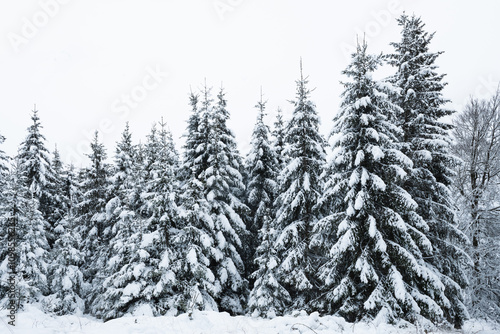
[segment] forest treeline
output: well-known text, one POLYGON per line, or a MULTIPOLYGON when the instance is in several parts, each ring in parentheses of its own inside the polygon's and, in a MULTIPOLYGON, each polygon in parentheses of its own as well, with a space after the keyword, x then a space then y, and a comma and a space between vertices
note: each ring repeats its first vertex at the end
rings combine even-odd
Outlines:
POLYGON ((258 114, 252 136, 250 152, 243 159, 227 122, 230 117, 223 88, 214 95, 208 86, 189 96, 190 113, 184 144, 179 154, 171 134, 163 121, 153 127, 143 144, 135 144, 128 123, 113 153, 108 153, 96 134, 90 145, 89 167, 77 168, 62 163, 58 151, 48 152, 37 109, 31 113, 32 124, 15 157, 8 157, 0 150, 0 298, 2 307, 22 308, 26 303, 38 303, 45 311, 60 315, 82 311, 106 320, 137 311, 158 315, 184 313, 199 309, 272 317, 299 310, 339 315, 352 322, 382 317, 391 323, 401 319, 414 323, 426 320, 460 327, 469 316, 500 320, 500 227, 499 223, 500 123, 500 93, 485 101, 472 99, 460 114, 448 109, 442 91, 446 84, 435 63, 441 52, 430 52, 429 45, 434 35, 426 32, 420 17, 403 15, 397 20, 401 30, 401 41, 392 43, 393 54, 375 55, 368 53, 365 41, 359 44, 344 74, 341 110, 335 111, 332 132, 326 139, 319 131, 319 118, 301 67, 291 119, 284 119, 280 111, 272 127, 266 124, 266 101, 261 97, 256 106, 258 114), (373 80, 372 73, 384 63, 392 66, 393 74, 383 80, 373 80), (443 117, 453 117, 454 125, 443 121, 443 117))

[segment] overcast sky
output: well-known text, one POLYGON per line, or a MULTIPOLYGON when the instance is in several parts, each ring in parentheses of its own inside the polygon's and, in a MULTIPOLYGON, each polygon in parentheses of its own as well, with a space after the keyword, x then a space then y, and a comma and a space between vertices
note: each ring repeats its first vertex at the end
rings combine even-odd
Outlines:
POLYGON ((84 155, 89 149, 89 138, 98 129, 111 157, 125 124, 129 120, 134 142, 144 141, 153 123, 163 118, 168 124, 180 148, 189 113, 188 94, 191 88, 198 92, 205 79, 215 95, 221 84, 225 87, 231 119, 229 124, 236 136, 242 152, 246 152, 256 117, 255 105, 260 96, 261 85, 267 101, 268 121, 272 125, 277 107, 281 106, 288 118, 293 107, 288 101, 295 98, 295 81, 299 76, 299 58, 303 59, 304 74, 309 76, 312 97, 322 121, 321 130, 327 136, 340 102, 342 71, 350 61, 349 56, 355 44, 356 36, 365 33, 370 53, 391 52, 390 42, 399 41, 400 31, 395 19, 404 11, 421 16, 429 32, 436 32, 430 51, 446 51, 437 60, 441 73, 446 73, 448 85, 443 94, 452 101, 452 107, 460 110, 470 94, 486 97, 492 94, 500 77, 500 48, 498 44, 500 1, 432 1, 384 0, 380 1, 212 0, 7 0, 0 3, 0 133, 7 138, 1 149, 14 156, 30 124, 30 112, 36 102, 50 151, 56 143, 64 160, 80 166, 88 164, 84 155))

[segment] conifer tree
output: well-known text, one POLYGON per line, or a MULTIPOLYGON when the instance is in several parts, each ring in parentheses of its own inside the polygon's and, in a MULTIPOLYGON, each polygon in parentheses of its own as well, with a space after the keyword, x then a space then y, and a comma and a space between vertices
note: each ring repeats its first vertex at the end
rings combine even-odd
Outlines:
MULTIPOLYGON (((0 147, 0 189, 4 189, 0 192, 0 217, 2 216, 5 210, 4 206, 5 202, 4 197, 5 193, 6 185, 9 171, 8 166, 9 158, 5 153, 0 147)), ((0 237, 0 259, 6 256, 7 252, 7 247, 8 243, 7 236, 8 234, 6 229, 4 232, 3 229, 0 232, 1 233, 3 231, 3 237, 0 237)), ((0 134, 0 146, 5 141, 5 137, 0 134)), ((5 228, 7 227, 0 227, 5 228)))
POLYGON ((47 220, 53 224, 55 230, 58 224, 58 223, 65 215, 69 209, 69 199, 64 189, 66 180, 66 173, 58 151, 56 146, 51 162, 51 168, 53 172, 52 182, 48 184, 47 189, 50 194, 51 200, 49 207, 49 212, 47 220))
POLYGON ((102 268, 103 263, 97 263, 97 255, 99 247, 107 247, 109 239, 105 233, 108 229, 106 218, 105 206, 109 198, 110 168, 106 162, 107 156, 105 148, 103 144, 99 142, 98 133, 96 130, 93 141, 90 144, 91 152, 88 156, 91 162, 90 166, 82 170, 81 180, 78 187, 81 192, 81 199, 78 200, 75 208, 76 212, 75 223, 77 227, 77 232, 82 239, 81 250, 84 256, 84 263, 82 268, 86 281, 94 278, 98 268, 102 268))
MULTIPOLYGON (((216 284, 220 292, 216 299, 221 310, 233 313, 242 313, 246 291, 246 281, 243 275, 245 268, 241 257, 242 243, 241 238, 246 232, 245 224, 241 217, 241 213, 248 208, 242 203, 241 198, 244 188, 240 171, 242 167, 241 159, 237 150, 234 136, 228 128, 226 123, 229 118, 229 113, 226 108, 226 102, 222 88, 217 97, 217 103, 212 107, 208 104, 202 108, 202 126, 205 121, 209 126, 208 140, 206 144, 208 156, 207 162, 209 167, 201 172, 199 179, 206 184, 205 189, 205 195, 210 207, 210 213, 213 221, 216 238, 215 247, 218 253, 215 257, 216 261, 211 264, 211 269, 215 274, 218 280, 216 284)), ((204 101, 210 101, 207 96, 204 101)))
MULTIPOLYGON (((7 185, 8 171, 9 173, 8 164, 9 158, 0 147, 0 189, 3 189, 0 192, 0 220, 6 210, 5 205, 4 195, 5 197, 5 190, 7 185)), ((0 264, 7 255, 8 249, 8 235, 7 226, 0 226, 0 233, 3 235, 0 238, 0 264)), ((5 141, 5 137, 0 134, 0 146, 5 141)), ((0 294, 1 297, 1 291, 0 294)))
POLYGON ((272 144, 275 152, 278 163, 276 170, 280 171, 284 168, 285 164, 285 157, 283 156, 283 152, 285 145, 285 123, 283 119, 283 114, 282 109, 278 107, 277 111, 276 120, 274 123, 274 127, 272 132, 273 140, 272 144))
POLYGON ((217 262, 221 253, 216 247, 217 235, 214 228, 214 222, 210 213, 211 208, 205 197, 205 191, 203 183, 195 177, 195 172, 193 171, 189 180, 183 185, 181 200, 182 204, 179 217, 182 222, 181 230, 173 238, 173 245, 176 257, 175 262, 173 266, 178 280, 177 288, 180 292, 177 301, 177 309, 182 312, 190 312, 194 309, 218 311, 217 301, 221 292, 221 286, 210 265, 217 262))
MULTIPOLYGON (((8 169, 8 163, 9 159, 8 157, 2 149, 0 149, 0 186, 4 186, 7 177, 8 169)), ((0 145, 4 143, 5 139, 5 137, 0 134, 0 145)))
POLYGON ((321 201, 333 203, 330 212, 317 226, 313 243, 329 255, 329 260, 318 270, 324 286, 322 293, 314 302, 316 308, 341 315, 351 322, 383 315, 389 321, 402 318, 414 322, 419 314, 438 322, 443 315, 442 307, 449 302, 444 293, 444 286, 437 271, 422 259, 432 253, 432 246, 425 234, 426 224, 415 212, 417 206, 415 202, 402 186, 412 163, 399 149, 400 127, 392 123, 394 114, 401 110, 390 101, 394 91, 388 83, 372 80, 372 74, 380 63, 380 58, 366 53, 367 45, 358 45, 350 65, 342 72, 352 80, 344 84, 345 89, 339 114, 335 117, 332 142, 333 153, 326 174, 326 191, 321 201))
POLYGON ((291 302, 291 298, 288 292, 279 282, 277 275, 277 270, 280 260, 276 255, 273 243, 276 238, 276 232, 272 225, 273 221, 271 211, 268 207, 262 216, 263 224, 259 232, 259 237, 260 243, 256 251, 255 262, 257 266, 257 270, 252 274, 252 278, 256 280, 249 296, 248 311, 254 316, 261 316, 271 318, 283 314, 291 302))
MULTIPOLYGON (((41 132, 42 126, 36 109, 32 111, 31 119, 33 123, 28 129, 28 134, 22 143, 19 149, 18 154, 19 163, 26 177, 27 186, 39 203, 39 209, 45 219, 49 221, 52 230, 56 222, 51 220, 51 216, 54 202, 53 195, 50 190, 54 182, 54 173, 51 167, 49 153, 45 145, 45 137, 41 132)), ((50 236, 51 231, 47 231, 50 236)))
MULTIPOLYGON (((251 260, 253 260, 255 251, 259 243, 259 232, 263 225, 264 218, 267 214, 268 210, 273 208, 273 204, 277 193, 277 181, 276 183, 278 162, 273 148, 269 140, 270 129, 264 122, 266 101, 262 101, 262 92, 261 98, 255 107, 259 110, 256 123, 253 131, 251 143, 251 150, 248 154, 246 161, 246 168, 248 176, 248 181, 246 189, 247 195, 247 202, 250 209, 250 218, 247 224, 247 228, 249 232, 249 239, 245 244, 250 248, 251 260)), ((250 261, 246 261, 246 267, 248 275, 254 272, 258 268, 250 261)))
POLYGON ((315 209, 315 205, 321 193, 321 182, 319 178, 325 160, 324 142, 319 133, 319 120, 314 103, 310 99, 310 91, 307 87, 308 81, 302 74, 302 63, 301 66, 301 77, 297 82, 297 90, 292 119, 287 125, 285 139, 286 146, 282 154, 287 157, 287 165, 280 174, 279 185, 279 195, 275 204, 277 208, 276 219, 274 225, 277 231, 277 239, 274 243, 277 256, 281 261, 277 270, 280 284, 286 287, 293 301, 292 308, 299 309, 306 308, 315 291, 314 272, 314 258, 308 245, 312 230, 318 219, 318 213, 315 209))
POLYGON ((61 196, 65 198, 66 210, 62 219, 59 220, 54 230, 55 236, 55 241, 51 253, 50 277, 49 281, 52 294, 44 299, 45 309, 58 315, 71 314, 76 312, 81 314, 85 309, 85 304, 84 299, 89 289, 88 285, 84 280, 84 276, 80 269, 84 261, 84 254, 80 249, 81 241, 81 237, 76 230, 75 217, 76 212, 75 207, 79 197, 76 179, 73 166, 71 166, 64 174, 62 187, 60 188, 61 196))
POLYGON ((141 271, 134 271, 135 278, 141 285, 141 289, 135 303, 148 303, 152 309, 152 313, 157 315, 164 314, 169 310, 175 308, 176 297, 172 289, 177 283, 172 266, 174 258, 172 243, 172 231, 177 228, 178 220, 178 209, 177 205, 178 189, 176 174, 179 164, 179 158, 170 132, 162 120, 160 124, 160 131, 152 130, 145 147, 148 164, 147 173, 147 181, 141 197, 145 204, 143 211, 146 218, 142 220, 139 233, 141 240, 137 254, 132 257, 129 267, 137 266, 142 267, 141 271))
POLYGON ((450 152, 451 139, 449 135, 450 125, 443 122, 440 118, 452 115, 453 111, 443 107, 449 101, 443 98, 442 91, 447 83, 443 83, 444 74, 438 74, 435 61, 442 52, 430 52, 429 45, 434 35, 425 32, 423 23, 419 17, 403 14, 397 21, 402 28, 402 37, 400 43, 390 43, 395 49, 395 53, 388 56, 389 63, 396 68, 397 73, 389 79, 400 91, 395 102, 403 109, 397 114, 396 122, 403 128, 402 150, 414 163, 404 187, 418 204, 417 212, 427 223, 429 230, 426 234, 433 244, 433 255, 428 261, 439 270, 439 274, 446 287, 446 295, 452 305, 443 309, 448 320, 459 328, 468 315, 463 302, 462 290, 467 282, 464 266, 468 258, 462 247, 467 241, 464 235, 458 230, 456 218, 452 203, 450 188, 457 161, 450 152))
POLYGON ((103 277, 101 271, 106 265, 107 258, 101 255, 109 249, 110 233, 110 224, 106 212, 106 206, 109 200, 111 192, 111 184, 110 177, 112 169, 106 162, 107 156, 105 148, 103 144, 99 142, 98 133, 96 130, 93 141, 90 144, 91 151, 88 155, 91 162, 90 166, 81 170, 80 181, 81 198, 76 205, 76 212, 75 223, 77 227, 76 231, 81 239, 80 249, 84 258, 81 270, 84 276, 84 280, 90 284, 85 301, 85 311, 92 314, 96 314, 93 304, 96 298, 101 298, 101 292, 99 289, 102 285, 103 277))
POLYGON ((48 253, 49 247, 46 235, 48 224, 38 209, 38 201, 33 192, 27 187, 28 183, 25 168, 16 158, 15 164, 9 175, 4 193, 5 197, 4 213, 1 218, 2 238, 8 235, 8 241, 14 251, 14 261, 9 264, 9 254, 5 252, 1 254, 0 275, 0 297, 4 306, 8 301, 5 295, 9 289, 8 283, 12 270, 10 266, 14 263, 16 274, 15 273, 16 294, 19 308, 28 303, 40 302, 49 291, 48 286, 48 253))
POLYGON ((247 156, 246 167, 249 176, 249 180, 247 188, 247 200, 251 211, 252 221, 249 225, 249 230, 255 233, 263 226, 263 217, 267 209, 272 208, 277 190, 276 178, 277 176, 276 168, 278 164, 274 150, 269 141, 269 128, 264 122, 266 101, 262 101, 262 97, 255 107, 259 110, 259 112, 252 136, 251 146, 251 150, 247 156))
POLYGON ((206 85, 203 87, 201 103, 199 95, 195 94, 191 91, 190 98, 190 104, 192 109, 190 117, 188 121, 187 133, 184 135, 186 139, 184 147, 184 151, 182 167, 181 181, 186 181, 190 179, 193 172, 195 177, 202 180, 202 172, 206 170, 209 166, 208 159, 208 151, 207 146, 209 141, 210 123, 210 118, 213 101, 210 90, 206 85))
MULTIPOLYGON (((187 132, 183 135, 186 139, 183 149, 184 150, 183 161, 180 178, 182 182, 186 182, 191 178, 192 170, 197 163, 199 155, 204 153, 197 147, 204 144, 204 137, 202 131, 208 129, 200 129, 201 115, 201 110, 199 106, 199 95, 191 92, 189 96, 191 110, 191 114, 188 120, 187 132)), ((198 176, 201 171, 196 168, 195 175, 198 176)), ((208 97, 205 93, 205 101, 208 97)))
POLYGON ((138 234, 139 224, 134 208, 137 204, 133 202, 134 197, 135 183, 134 167, 135 149, 132 143, 132 136, 127 122, 116 148, 114 173, 111 184, 112 197, 106 205, 106 220, 107 228, 104 232, 105 238, 110 240, 106 247, 100 247, 95 255, 96 263, 103 264, 99 268, 98 275, 93 284, 94 289, 91 312, 100 318, 109 319, 120 316, 128 309, 128 303, 138 296, 136 286, 130 287, 131 275, 127 265, 137 250, 140 235, 138 234))

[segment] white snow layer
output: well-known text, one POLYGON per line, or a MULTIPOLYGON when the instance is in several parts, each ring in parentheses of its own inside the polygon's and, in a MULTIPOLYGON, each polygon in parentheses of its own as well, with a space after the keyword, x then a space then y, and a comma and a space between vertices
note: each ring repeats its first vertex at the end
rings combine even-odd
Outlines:
MULTIPOLYGON (((147 315, 151 313, 145 306, 121 318, 103 322, 88 316, 77 315, 55 316, 45 314, 35 306, 28 304, 25 311, 20 312, 16 317, 15 326, 8 325, 8 310, 0 310, 0 333, 29 334, 75 333, 88 334, 154 334, 159 333, 172 334, 176 333, 189 334, 234 334, 272 334, 307 333, 328 334, 346 333, 369 334, 381 333, 388 334, 411 334, 421 332, 426 326, 426 332, 439 333, 457 333, 457 331, 446 331, 426 323, 418 327, 402 322, 396 325, 389 325, 381 321, 353 323, 348 323, 340 317, 330 316, 321 316, 317 313, 307 314, 303 311, 297 311, 290 315, 268 319, 245 316, 231 316, 226 312, 204 311, 194 311, 191 320, 188 315, 153 317, 147 315)), ((476 321, 467 321, 462 333, 492 334, 499 333, 500 328, 491 323, 476 321)))

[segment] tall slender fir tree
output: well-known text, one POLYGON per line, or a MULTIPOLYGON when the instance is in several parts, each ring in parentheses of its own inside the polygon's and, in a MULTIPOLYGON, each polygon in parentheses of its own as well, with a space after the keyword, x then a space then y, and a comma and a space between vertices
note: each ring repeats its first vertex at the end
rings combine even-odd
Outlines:
MULTIPOLYGON (((246 200, 251 211, 247 226, 249 233, 249 239, 246 243, 249 248, 253 260, 255 251, 259 243, 259 232, 263 225, 263 221, 268 214, 268 210, 272 211, 274 201, 276 197, 277 189, 277 172, 278 162, 273 148, 269 140, 270 129, 264 122, 266 101, 262 101, 262 92, 261 98, 255 107, 259 110, 256 123, 253 131, 251 143, 251 150, 248 154, 246 161, 246 168, 248 176, 248 181, 246 189, 247 195, 246 200)), ((253 273, 257 268, 251 261, 247 261, 246 268, 247 275, 253 273)), ((267 217, 267 219, 272 219, 272 217, 267 217)))
POLYGON ((449 133, 451 125, 441 121, 442 117, 449 116, 454 112, 443 107, 449 101, 443 98, 442 91, 447 83, 443 83, 444 74, 438 74, 435 61, 442 52, 430 52, 429 45, 434 35, 425 32, 423 23, 419 17, 403 15, 397 20, 402 29, 400 42, 391 44, 395 49, 395 53, 388 56, 389 63, 398 71, 389 79, 400 91, 395 102, 403 109, 397 114, 396 123, 403 128, 402 150, 414 163, 404 187, 418 204, 417 212, 427 223, 429 230, 426 234, 433 244, 433 255, 428 261, 439 270, 439 275, 446 288, 446 295, 451 304, 443 309, 448 320, 460 328, 468 313, 463 303, 463 289, 467 283, 464 264, 467 264, 467 254, 461 249, 468 239, 458 230, 458 225, 452 203, 450 188, 457 160, 450 152, 451 139, 449 133))
POLYGON ((309 246, 311 232, 318 219, 318 213, 315 209, 316 202, 321 194, 322 187, 320 177, 325 158, 324 141, 319 132, 319 118, 314 104, 309 97, 311 91, 307 88, 308 80, 302 76, 302 62, 301 64, 301 76, 297 83, 297 97, 293 103, 295 107, 292 118, 287 125, 285 139, 286 144, 283 154, 287 160, 286 168, 280 172, 279 187, 279 195, 276 201, 277 212, 274 225, 277 231, 277 239, 274 243, 275 250, 278 258, 281 259, 277 272, 279 283, 286 287, 293 301, 292 309, 301 309, 306 308, 313 297, 316 289, 316 283, 314 278, 315 266, 315 256, 309 246))
POLYGON ((437 271, 423 260, 432 254, 432 245, 424 233, 428 226, 416 212, 416 203, 402 186, 413 163, 399 149, 400 127, 392 123, 395 114, 401 110, 389 98, 395 92, 388 83, 372 80, 372 73, 381 62, 380 58, 366 53, 367 45, 358 45, 350 65, 342 72, 352 80, 346 83, 340 112, 335 118, 332 143, 333 153, 326 174, 326 189, 323 201, 334 203, 330 213, 317 226, 313 243, 329 254, 329 259, 320 269, 319 276, 324 284, 323 292, 315 302, 317 308, 344 316, 349 322, 381 316, 390 321, 401 318, 415 322, 419 314, 436 321, 442 320, 443 312, 442 307, 449 302, 444 293, 444 286, 437 271))

